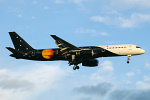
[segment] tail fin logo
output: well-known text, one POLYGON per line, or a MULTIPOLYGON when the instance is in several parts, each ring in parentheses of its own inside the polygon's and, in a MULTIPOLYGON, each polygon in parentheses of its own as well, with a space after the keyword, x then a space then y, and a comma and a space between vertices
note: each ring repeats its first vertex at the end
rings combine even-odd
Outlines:
POLYGON ((42 54, 43 58, 47 59, 51 59, 52 58, 54 54, 53 49, 46 49, 42 51, 42 54))
POLYGON ((31 51, 35 50, 22 38, 15 32, 9 32, 9 34, 11 38, 13 43, 16 50, 26 53, 30 51, 31 51))

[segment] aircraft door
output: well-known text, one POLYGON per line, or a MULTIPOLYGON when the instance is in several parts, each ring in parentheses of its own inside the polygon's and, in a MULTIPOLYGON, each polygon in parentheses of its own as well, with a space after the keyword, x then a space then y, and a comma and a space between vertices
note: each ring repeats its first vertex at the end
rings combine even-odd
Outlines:
POLYGON ((101 52, 105 52, 105 49, 101 49, 101 52))
POLYGON ((129 45, 129 50, 132 50, 132 45, 129 45))
POLYGON ((56 52, 57 55, 59 53, 57 49, 56 52))

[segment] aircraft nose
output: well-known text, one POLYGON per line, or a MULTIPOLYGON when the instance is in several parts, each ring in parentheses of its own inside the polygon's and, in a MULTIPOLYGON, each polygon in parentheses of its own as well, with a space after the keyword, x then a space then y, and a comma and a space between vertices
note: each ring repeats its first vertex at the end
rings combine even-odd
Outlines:
POLYGON ((141 52, 143 55, 145 52, 145 50, 143 48, 141 52))

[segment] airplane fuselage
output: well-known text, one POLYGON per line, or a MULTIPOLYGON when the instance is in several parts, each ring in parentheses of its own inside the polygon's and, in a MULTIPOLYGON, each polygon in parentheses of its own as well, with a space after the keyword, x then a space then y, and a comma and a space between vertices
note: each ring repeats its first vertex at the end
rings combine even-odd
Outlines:
MULTIPOLYGON (((139 47, 135 45, 129 44, 126 44, 122 45, 114 45, 98 46, 94 46, 78 47, 83 50, 78 52, 73 52, 70 54, 75 55, 76 55, 76 58, 83 59, 83 58, 88 59, 90 59, 102 57, 107 57, 122 56, 135 55, 139 55, 145 53, 145 51, 139 47)), ((63 60, 67 60, 69 59, 65 57, 65 54, 64 56, 59 48, 54 48, 50 49, 36 49, 27 53, 26 55, 22 56, 18 56, 18 57, 13 55, 13 54, 10 56, 18 58, 19 59, 26 59, 31 60, 46 61, 63 60)))
POLYGON ((15 49, 14 49, 10 47, 6 47, 8 50, 12 52, 11 57, 15 57, 17 59, 38 60, 36 61, 54 61, 61 60, 68 61, 69 63, 69 65, 74 65, 73 69, 75 70, 80 68, 79 67, 78 64, 82 63, 82 66, 86 66, 93 67, 98 66, 98 61, 96 58, 102 57, 106 57, 123 56, 127 56, 128 58, 127 63, 129 63, 130 57, 133 55, 139 55, 145 53, 145 51, 139 47, 140 46, 130 44, 116 45, 95 46, 77 47, 66 41, 60 38, 55 35, 51 35, 51 36, 55 41, 56 45, 60 48, 44 49, 35 49, 33 48, 23 39, 15 32, 9 32, 11 38, 14 45, 15 49))

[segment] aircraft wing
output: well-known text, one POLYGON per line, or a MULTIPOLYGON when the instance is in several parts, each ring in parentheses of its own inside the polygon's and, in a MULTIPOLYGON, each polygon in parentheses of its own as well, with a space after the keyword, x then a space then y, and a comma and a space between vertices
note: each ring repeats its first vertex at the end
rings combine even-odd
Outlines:
POLYGON ((63 53, 63 54, 67 54, 69 52, 81 51, 81 49, 75 46, 60 38, 55 35, 51 35, 52 38, 56 40, 56 45, 60 48, 63 53))

